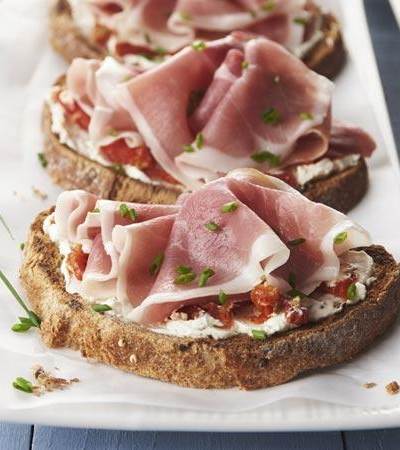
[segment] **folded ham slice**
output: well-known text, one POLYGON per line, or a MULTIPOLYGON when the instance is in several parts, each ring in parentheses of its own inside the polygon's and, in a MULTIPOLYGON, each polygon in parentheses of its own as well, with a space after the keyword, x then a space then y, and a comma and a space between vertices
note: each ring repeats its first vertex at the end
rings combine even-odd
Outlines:
MULTIPOLYGON (((147 325, 162 322, 183 305, 215 301, 221 291, 239 300, 264 280, 286 293, 295 278, 297 288, 307 294, 312 292, 320 283, 335 280, 339 273, 339 255, 352 248, 370 245, 369 235, 362 228, 340 213, 321 204, 311 202, 282 181, 252 169, 235 170, 227 176, 211 183, 194 193, 185 195, 175 207, 129 204, 128 208, 135 208, 137 219, 128 223, 118 217, 121 205, 116 202, 97 202, 100 217, 104 212, 107 220, 98 220, 101 230, 93 237, 87 265, 79 291, 82 295, 101 299, 108 296, 116 297, 125 318, 147 325), (299 246, 291 243, 301 240, 299 246), (90 278, 90 290, 86 285, 90 278)), ((92 212, 93 196, 76 190, 60 195, 56 208, 56 223, 62 237, 67 236, 76 244, 83 224, 94 221, 85 217, 92 212), (88 205, 84 214, 82 205, 88 205), (68 235, 60 231, 69 229, 68 235)), ((81 233, 89 240, 89 233, 81 233)))

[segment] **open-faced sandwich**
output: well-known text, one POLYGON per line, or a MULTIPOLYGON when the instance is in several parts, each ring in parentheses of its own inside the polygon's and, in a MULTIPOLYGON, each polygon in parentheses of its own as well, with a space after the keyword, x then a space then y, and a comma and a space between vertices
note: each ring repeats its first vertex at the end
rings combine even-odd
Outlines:
POLYGON ((51 44, 66 60, 71 61, 76 57, 95 58, 99 59, 109 55, 129 63, 137 61, 137 57, 155 60, 163 59, 166 55, 175 53, 196 39, 209 40, 223 37, 233 31, 242 30, 269 38, 285 46, 298 57, 303 59, 308 66, 327 77, 334 77, 341 69, 345 60, 345 52, 338 22, 333 15, 324 13, 311 1, 303 0, 124 0, 56 0, 51 11, 50 22, 51 44))
POLYGON ((359 202, 367 190, 368 174, 364 157, 371 155, 376 145, 369 135, 356 127, 341 123, 331 118, 332 83, 308 68, 281 46, 267 39, 236 33, 223 39, 186 47, 167 61, 150 69, 123 65, 108 56, 104 61, 75 59, 65 76, 56 83, 48 97, 44 110, 45 157, 48 170, 54 181, 66 189, 85 189, 103 198, 143 202, 173 203, 184 189, 196 189, 236 168, 253 167, 281 178, 310 198, 346 212, 359 202))
POLYGON ((79 190, 63 192, 59 197, 55 208, 42 213, 34 220, 25 249, 21 277, 32 307, 41 320, 41 336, 48 346, 77 348, 83 355, 130 372, 186 386, 201 388, 224 388, 236 386, 246 389, 254 389, 286 382, 302 372, 347 361, 372 344, 395 321, 400 305, 400 268, 383 247, 372 245, 366 231, 342 214, 324 205, 312 202, 282 181, 252 169, 234 171, 193 193, 182 195, 176 205, 156 205, 124 203, 100 199, 95 195, 79 190))

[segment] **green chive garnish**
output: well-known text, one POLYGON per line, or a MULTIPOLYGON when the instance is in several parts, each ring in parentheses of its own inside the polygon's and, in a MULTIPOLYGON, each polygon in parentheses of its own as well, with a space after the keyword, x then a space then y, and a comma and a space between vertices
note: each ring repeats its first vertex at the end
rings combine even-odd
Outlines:
POLYGON ((203 133, 198 133, 196 136, 195 140, 195 144, 198 149, 201 149, 203 147, 204 143, 204 138, 202 134, 203 133))
POLYGON ((119 174, 124 175, 126 174, 125 170, 122 164, 112 164, 111 167, 113 170, 119 174))
POLYGON ((24 378, 18 376, 12 384, 14 388, 23 392, 28 393, 32 393, 33 391, 33 387, 32 383, 24 378))
POLYGON ((136 221, 138 216, 135 210, 136 209, 130 208, 125 204, 124 203, 119 206, 119 211, 122 217, 130 219, 133 221, 136 221))
POLYGON ((347 292, 347 299, 351 300, 355 300, 356 299, 358 294, 357 287, 355 283, 353 283, 348 287, 347 292))
POLYGON ((339 244, 341 244, 347 240, 348 234, 347 232, 342 232, 338 234, 337 234, 334 239, 334 243, 338 245, 339 244))
POLYGON ((2 215, 0 215, 0 221, 3 226, 9 235, 12 240, 16 240, 15 239, 9 227, 4 219, 2 215))
POLYGON ((215 272, 210 268, 206 268, 201 272, 198 283, 199 287, 204 287, 207 283, 209 278, 215 275, 215 272))
POLYGON ((249 66, 249 62, 244 60, 243 62, 242 60, 241 66, 242 70, 246 70, 249 66))
POLYGON ((306 239, 304 238, 299 238, 292 240, 287 243, 288 245, 288 246, 292 247, 300 245, 306 242, 306 239))
POLYGON ((151 275, 156 275, 159 271, 164 260, 164 253, 161 253, 154 258, 149 268, 149 271, 151 275))
POLYGON ((218 295, 218 298, 219 304, 223 305, 226 304, 226 303, 228 299, 228 295, 224 292, 221 290, 218 295))
POLYGON ((299 115, 300 119, 305 120, 313 120, 314 116, 311 113, 307 112, 301 112, 299 115))
POLYGON ((100 209, 99 208, 95 208, 90 212, 95 213, 99 213, 100 211, 100 209))
POLYGON ((182 284, 187 284, 191 282, 196 278, 196 274, 193 271, 191 267, 181 265, 177 267, 176 271, 178 275, 177 276, 174 281, 174 283, 179 285, 182 284))
POLYGON ((265 340, 267 336, 265 331, 261 330, 252 329, 252 335, 254 339, 259 340, 265 340))
POLYGON ((293 22, 296 24, 304 26, 307 25, 307 19, 301 17, 297 17, 293 19, 293 22))
POLYGON ((182 11, 181 12, 180 10, 179 15, 182 20, 184 20, 188 21, 192 19, 192 17, 189 13, 182 11))
POLYGON ((267 11, 272 11, 276 6, 276 4, 275 0, 267 0, 261 7, 262 10, 267 11))
POLYGON ((154 50, 159 56, 163 56, 166 55, 167 51, 166 49, 160 46, 159 46, 154 49, 154 50))
POLYGON ((194 147, 190 144, 185 144, 187 145, 183 145, 183 148, 184 152, 191 153, 193 153, 195 151, 194 147))
POLYGON ((226 204, 222 205, 221 210, 222 213, 230 213, 236 211, 238 207, 238 205, 236 202, 232 201, 233 202, 224 203, 226 204))
POLYGON ((32 324, 32 326, 40 328, 41 320, 33 311, 29 310, 25 303, 19 295, 15 289, 2 271, 0 269, 0 278, 11 293, 20 305, 25 311, 28 315, 28 317, 32 324))
POLYGON ((11 328, 12 331, 17 332, 25 332, 29 330, 33 325, 32 325, 28 323, 15 323, 11 328))
POLYGON ((220 230, 220 226, 216 223, 212 221, 210 221, 204 225, 206 229, 210 230, 208 231, 216 232, 220 230))
POLYGON ((268 109, 262 113, 262 119, 264 123, 272 125, 276 125, 280 122, 281 118, 281 116, 279 112, 274 108, 270 108, 268 109))
POLYGON ((280 163, 280 157, 270 152, 265 150, 266 151, 261 151, 253 154, 251 157, 255 162, 261 163, 268 162, 270 166, 275 167, 279 165, 280 163))
POLYGON ((206 45, 204 41, 194 41, 192 44, 192 48, 196 51, 203 51, 206 47, 206 45))
POLYGON ((46 168, 48 164, 48 162, 45 155, 43 154, 45 153, 39 153, 37 154, 38 158, 38 159, 40 163, 43 168, 46 168))
POLYGON ((20 250, 23 251, 25 247, 25 243, 21 242, 23 243, 20 243, 20 250))
POLYGON ((112 310, 112 309, 113 308, 106 304, 93 304, 92 306, 92 310, 98 313, 103 313, 112 310))

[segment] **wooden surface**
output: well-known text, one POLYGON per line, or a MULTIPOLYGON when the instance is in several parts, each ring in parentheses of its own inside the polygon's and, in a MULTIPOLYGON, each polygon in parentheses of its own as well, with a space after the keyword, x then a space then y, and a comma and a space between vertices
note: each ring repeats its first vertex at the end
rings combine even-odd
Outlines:
MULTIPOLYGON (((250 450, 254 449, 277 450, 400 450, 400 429, 373 431, 314 433, 275 433, 237 434, 215 433, 171 433, 149 432, 128 432, 66 429, 40 426, 0 424, 0 450, 81 450, 124 449, 145 450, 181 450, 185 449, 198 450, 250 450)), ((377 58, 397 144, 400 145, 400 35, 387 0, 365 0, 377 58)))

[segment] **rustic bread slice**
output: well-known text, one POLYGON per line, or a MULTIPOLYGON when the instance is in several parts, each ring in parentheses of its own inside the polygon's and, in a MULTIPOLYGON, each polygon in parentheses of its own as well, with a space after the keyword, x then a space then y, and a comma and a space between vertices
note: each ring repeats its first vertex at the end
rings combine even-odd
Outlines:
MULTIPOLYGON (((58 137, 51 131, 51 112, 46 103, 44 107, 42 124, 44 136, 44 152, 47 162, 47 170, 54 182, 65 189, 84 189, 97 195, 102 198, 136 202, 172 204, 183 191, 181 187, 168 184, 152 185, 129 177, 99 163, 91 160, 73 150, 67 146, 60 143, 58 137)), ((354 166, 344 170, 325 179, 309 182, 301 192, 313 201, 321 202, 342 212, 347 212, 359 203, 368 189, 368 170, 364 159, 360 158, 359 162, 354 166)))
MULTIPOLYGON (((71 62, 75 57, 93 58, 102 59, 108 54, 105 49, 88 40, 80 31, 75 24, 71 15, 71 10, 67 0, 56 0, 50 11, 50 18, 49 22, 50 32, 50 41, 53 47, 67 62, 71 62)), ((341 71, 346 59, 346 53, 344 47, 339 25, 336 18, 330 14, 323 14, 322 17, 323 22, 322 27, 324 37, 309 50, 303 59, 308 66, 319 73, 332 79, 341 71)))
POLYGON ((346 306, 343 311, 316 324, 312 324, 259 341, 243 335, 217 340, 209 338, 202 339, 182 338, 160 335, 140 325, 97 313, 77 294, 71 295, 64 290, 64 279, 59 269, 61 257, 57 247, 42 230, 43 222, 51 210, 40 213, 32 225, 24 253, 24 259, 21 271, 21 279, 32 307, 42 320, 40 332, 45 344, 51 347, 67 347, 78 350, 85 356, 129 372, 188 387, 203 388, 220 388, 239 387, 243 389, 255 389, 283 383, 306 371, 342 363, 351 359, 368 347, 394 322, 400 307, 400 268, 382 246, 372 246, 364 249, 375 261, 373 275, 377 279, 369 289, 365 300, 353 306, 346 306))

